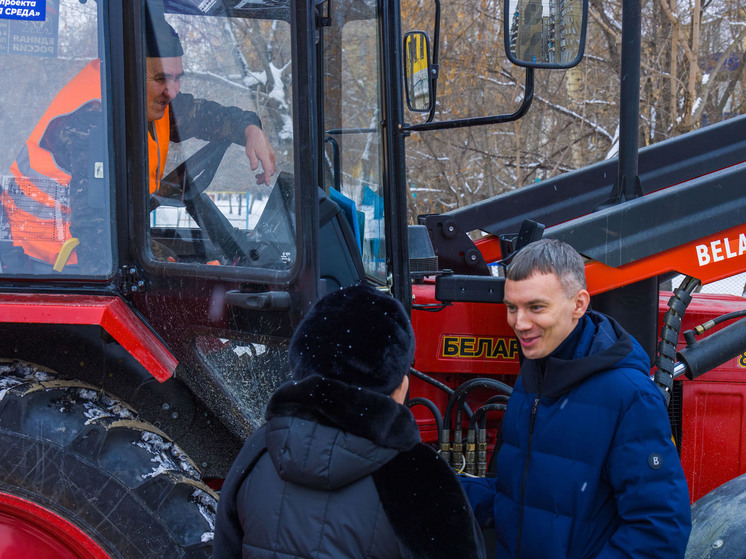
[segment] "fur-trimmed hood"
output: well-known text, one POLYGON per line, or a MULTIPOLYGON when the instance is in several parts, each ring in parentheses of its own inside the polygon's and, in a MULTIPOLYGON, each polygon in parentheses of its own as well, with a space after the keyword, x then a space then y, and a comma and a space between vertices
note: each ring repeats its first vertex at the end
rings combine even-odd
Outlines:
POLYGON ((267 408, 267 422, 247 441, 232 468, 222 489, 215 534, 215 557, 382 557, 401 559, 485 559, 482 538, 460 484, 447 463, 434 450, 419 442, 419 434, 410 410, 384 395, 313 374, 300 381, 287 383, 275 392, 267 408))
POLYGON ((394 458, 398 453, 410 450, 420 441, 416 423, 410 411, 389 397, 373 391, 351 386, 336 380, 313 375, 302 380, 288 383, 276 391, 269 403, 267 410, 268 423, 266 441, 269 454, 281 478, 294 483, 323 490, 334 490, 369 475, 394 458))

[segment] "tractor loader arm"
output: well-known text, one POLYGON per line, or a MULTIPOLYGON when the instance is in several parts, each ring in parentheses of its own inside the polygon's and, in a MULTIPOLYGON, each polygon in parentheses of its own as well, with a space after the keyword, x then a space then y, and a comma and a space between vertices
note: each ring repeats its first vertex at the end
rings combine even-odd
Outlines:
MULTIPOLYGON (((608 198, 613 188, 618 163, 615 158, 447 213, 419 216, 419 222, 427 227, 441 268, 453 270, 456 274, 489 275, 488 263, 503 257, 498 236, 517 233, 525 220, 529 219, 547 226, 545 236, 567 240, 581 253, 608 266, 621 266, 735 227, 743 223, 746 207, 738 189, 746 174, 743 164, 746 151, 746 117, 738 117, 640 150, 639 175, 645 196, 595 212, 608 198), (492 235, 474 243, 467 234, 476 229, 492 235)), ((635 281, 653 274, 636 277, 635 281)), ((633 280, 625 279, 623 285, 633 280)))

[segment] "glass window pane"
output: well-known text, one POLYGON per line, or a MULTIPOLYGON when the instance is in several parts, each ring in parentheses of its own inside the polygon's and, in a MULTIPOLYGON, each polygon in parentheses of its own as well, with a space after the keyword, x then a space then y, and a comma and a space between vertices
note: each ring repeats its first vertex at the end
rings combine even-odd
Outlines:
POLYGON ((331 3, 331 10, 340 9, 332 15, 332 26, 324 29, 325 83, 324 110, 326 134, 326 151, 328 171, 325 175, 326 188, 340 191, 343 196, 354 202, 358 218, 350 227, 357 232, 366 273, 381 282, 386 281, 384 212, 382 177, 380 89, 379 78, 379 38, 376 3, 368 2, 359 4, 352 13, 346 13, 343 5, 331 3))
POLYGON ((101 77, 105 69, 98 58, 98 40, 100 21, 97 2, 82 3, 78 0, 48 0, 43 11, 43 20, 13 19, 7 10, 0 17, 0 83, 4 84, 0 102, 0 190, 0 260, 3 274, 24 275, 65 275, 109 276, 113 270, 107 122, 101 77))
POLYGON ((296 257, 295 234, 291 90, 292 86, 290 25, 286 21, 243 16, 257 16, 260 3, 252 3, 253 12, 216 16, 152 12, 153 29, 148 29, 146 68, 150 180, 149 248, 153 259, 166 262, 229 266, 244 266, 283 271, 291 270, 296 257))

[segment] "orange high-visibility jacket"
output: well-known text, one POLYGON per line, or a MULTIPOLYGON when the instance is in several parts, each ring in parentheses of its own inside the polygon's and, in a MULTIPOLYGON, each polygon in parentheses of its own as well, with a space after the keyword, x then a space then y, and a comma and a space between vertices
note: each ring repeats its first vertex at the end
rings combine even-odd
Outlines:
MULTIPOLYGON (((53 153, 42 147, 42 140, 51 122, 56 118, 69 115, 91 103, 101 101, 100 60, 96 59, 89 63, 59 92, 35 127, 17 158, 11 166, 14 182, 1 193, 0 200, 7 215, 14 246, 20 246, 26 255, 54 265, 63 243, 71 238, 70 229, 70 209, 67 203, 69 186, 71 179, 70 171, 59 166, 53 153)), ((168 108, 164 116, 154 123, 156 140, 148 136, 148 150, 150 177, 150 193, 155 191, 162 175, 169 148, 170 118, 168 108)), ((68 264, 76 263, 76 254, 69 258, 68 264)))
POLYGON ((148 133, 148 151, 149 173, 150 178, 149 189, 151 195, 157 190, 160 183, 168 154, 170 139, 170 106, 167 106, 165 111, 164 116, 154 122, 155 139, 148 133))

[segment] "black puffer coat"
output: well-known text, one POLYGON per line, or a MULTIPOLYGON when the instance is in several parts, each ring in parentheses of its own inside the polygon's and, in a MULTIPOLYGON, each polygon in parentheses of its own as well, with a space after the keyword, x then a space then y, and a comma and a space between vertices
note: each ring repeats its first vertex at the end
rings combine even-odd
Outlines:
POLYGON ((484 558, 481 535, 454 472, 432 450, 421 443, 412 413, 387 396, 314 375, 285 385, 275 393, 267 409, 268 422, 249 439, 234 464, 221 493, 214 542, 215 559, 238 557, 287 559, 294 558, 336 559, 341 558, 484 558))

